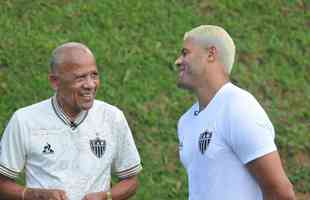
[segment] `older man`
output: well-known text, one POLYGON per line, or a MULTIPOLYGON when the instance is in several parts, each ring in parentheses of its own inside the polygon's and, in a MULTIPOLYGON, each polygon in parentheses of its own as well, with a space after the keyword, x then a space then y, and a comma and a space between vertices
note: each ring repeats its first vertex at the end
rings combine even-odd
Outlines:
POLYGON ((235 45, 228 33, 221 27, 209 25, 204 25, 193 29, 185 34, 181 56, 176 60, 176 64, 179 68, 178 86, 192 91, 198 100, 180 119, 178 125, 178 135, 180 143, 180 158, 187 171, 189 183, 189 200, 294 200, 295 198, 292 186, 284 172, 274 140, 274 127, 263 109, 252 95, 231 83, 229 77, 234 62, 235 52, 235 45))
POLYGON ((73 42, 64 44, 54 50, 51 61, 51 71, 49 75, 49 80, 55 92, 54 96, 42 102, 20 109, 15 112, 6 128, 1 141, 0 168, 0 193, 1 199, 14 200, 119 200, 127 199, 134 194, 138 186, 137 174, 142 170, 140 159, 129 127, 122 111, 115 107, 104 102, 95 100, 96 93, 99 86, 99 75, 93 54, 85 45, 73 42), (26 179, 26 187, 17 185, 14 180, 23 169, 25 169, 26 179), (111 188, 111 173, 115 173, 120 178, 119 182, 111 188))

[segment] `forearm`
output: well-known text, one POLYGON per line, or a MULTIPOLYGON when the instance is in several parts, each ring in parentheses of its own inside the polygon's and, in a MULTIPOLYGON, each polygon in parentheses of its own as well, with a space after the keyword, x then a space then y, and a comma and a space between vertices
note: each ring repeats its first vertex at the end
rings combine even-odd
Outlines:
POLYGON ((135 176, 128 179, 123 180, 118 183, 111 188, 112 199, 115 200, 124 200, 128 199, 135 194, 136 191, 138 187, 138 178, 135 176))
MULTIPOLYGON (((113 200, 126 200, 130 198, 130 197, 134 195, 138 187, 138 178, 135 176, 134 176, 127 179, 125 179, 114 185, 109 192, 110 192, 113 200)), ((107 191, 98 192, 86 194, 82 200, 107 200, 108 198, 107 191)))
POLYGON ((263 188, 263 194, 264 200, 296 200, 295 194, 293 188, 293 187, 288 181, 288 183, 280 188, 271 188, 273 187, 267 188, 263 188))
MULTIPOLYGON (((114 185, 109 192, 110 192, 111 195, 113 200, 126 200, 130 198, 130 197, 134 195, 138 187, 138 180, 136 176, 126 179, 123 180, 114 185)), ((84 200, 91 200, 95 199, 106 200, 108 199, 108 194, 107 196, 108 191, 104 191, 106 192, 101 192, 91 193, 87 194, 83 199, 84 200)))
POLYGON ((1 199, 14 200, 22 200, 23 197, 21 196, 23 195, 24 187, 19 185, 15 183, 15 181, 3 176, 4 175, 0 175, 0 193, 1 199))

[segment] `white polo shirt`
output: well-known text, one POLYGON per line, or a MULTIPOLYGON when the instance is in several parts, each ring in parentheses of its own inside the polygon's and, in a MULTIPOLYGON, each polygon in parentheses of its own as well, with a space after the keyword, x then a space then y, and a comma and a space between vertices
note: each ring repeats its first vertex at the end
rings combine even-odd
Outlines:
POLYGON ((198 113, 199 106, 196 102, 180 119, 178 125, 179 151, 181 161, 186 169, 188 175, 189 187, 189 200, 262 200, 262 193, 258 184, 245 166, 248 162, 267 154, 277 150, 274 141, 274 128, 265 112, 253 96, 247 92, 237 87, 231 83, 227 83, 219 90, 205 109, 198 113))
POLYGON ((71 123, 58 105, 54 97, 39 103, 20 109, 14 113, 2 137, 1 143, 0 164, 0 173, 10 178, 15 179, 22 170, 25 169, 27 187, 59 189, 65 190, 70 200, 80 200, 86 194, 92 192, 105 191, 110 189, 111 173, 115 173, 119 178, 123 179, 137 174, 142 168, 140 162, 140 158, 133 139, 130 129, 122 112, 117 108, 101 101, 95 100, 93 107, 87 112, 82 112, 75 122, 71 123))

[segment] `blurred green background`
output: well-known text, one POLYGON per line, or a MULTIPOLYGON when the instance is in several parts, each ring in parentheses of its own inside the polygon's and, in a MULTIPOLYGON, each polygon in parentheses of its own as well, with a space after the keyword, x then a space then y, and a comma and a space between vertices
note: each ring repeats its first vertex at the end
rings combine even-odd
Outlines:
MULTIPOLYGON (((175 87, 177 73, 174 62, 181 48, 183 34, 195 26, 203 24, 213 24, 222 26, 228 31, 235 41, 237 49, 237 56, 232 75, 232 81, 239 86, 246 89, 256 96, 271 118, 277 133, 276 140, 286 170, 298 193, 298 199, 310 199, 310 45, 309 29, 310 25, 310 8, 309 1, 297 0, 219 0, 215 1, 201 0, 114 0, 107 1, 93 0, 84 1, 79 0, 0 0, 0 130, 2 134, 8 120, 16 109, 45 99, 53 94, 47 81, 48 63, 52 49, 65 42, 72 41, 82 42, 91 48, 96 57, 101 76, 102 85, 97 98, 118 106, 124 111, 134 134, 135 140, 142 158, 144 169, 140 176, 140 188, 133 199, 160 200, 176 199, 187 200, 187 181, 185 172, 178 159, 178 143, 176 133, 176 123, 179 117, 195 100, 192 95, 175 87)), ((23 183, 22 176, 18 182, 23 183)))

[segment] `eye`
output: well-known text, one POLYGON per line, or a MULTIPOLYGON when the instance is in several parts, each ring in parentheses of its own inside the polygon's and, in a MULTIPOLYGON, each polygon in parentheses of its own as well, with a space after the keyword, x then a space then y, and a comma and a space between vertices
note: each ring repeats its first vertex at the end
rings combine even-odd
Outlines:
POLYGON ((79 75, 81 76, 76 76, 75 80, 78 82, 81 82, 85 80, 86 76, 84 75, 79 75))
POLYGON ((186 49, 182 49, 181 52, 181 54, 184 58, 188 53, 188 51, 186 49))
POLYGON ((92 79, 98 79, 99 75, 98 72, 95 72, 91 74, 92 79))

